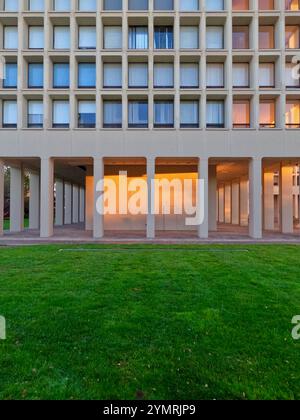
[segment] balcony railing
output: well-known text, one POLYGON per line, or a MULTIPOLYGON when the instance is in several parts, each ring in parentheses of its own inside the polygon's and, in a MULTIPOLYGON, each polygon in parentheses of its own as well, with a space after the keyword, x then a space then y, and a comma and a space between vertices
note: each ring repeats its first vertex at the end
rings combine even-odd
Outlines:
POLYGON ((78 116, 78 127, 81 128, 95 128, 96 124, 96 114, 94 113, 79 113, 78 116))
POLYGON ((29 114, 28 117, 28 128, 43 128, 43 114, 29 114))

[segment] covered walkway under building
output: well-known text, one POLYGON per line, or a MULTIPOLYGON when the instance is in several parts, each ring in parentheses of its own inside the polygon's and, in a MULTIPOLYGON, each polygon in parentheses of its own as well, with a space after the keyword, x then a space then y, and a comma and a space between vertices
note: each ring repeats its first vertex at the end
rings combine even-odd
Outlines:
POLYGON ((259 158, 234 158, 160 157, 121 157, 98 158, 48 158, 2 159, 0 165, 0 244, 8 244, 44 242, 144 242, 154 241, 163 243, 234 242, 248 242, 255 241, 300 243, 300 231, 299 218, 300 212, 299 159, 259 158), (118 212, 114 215, 103 215, 96 211, 96 202, 103 199, 97 188, 97 181, 107 179, 115 180, 118 189, 124 172, 133 181, 143 180, 148 187, 147 210, 153 209, 154 203, 158 206, 158 214, 127 214, 120 212, 120 202, 117 203, 118 212), (187 215, 185 207, 182 205, 183 195, 176 190, 176 180, 190 180, 192 185, 189 195, 190 206, 196 203, 197 190, 196 179, 204 179, 204 187, 202 192, 204 211, 204 220, 200 226, 187 226, 185 222, 187 215), (153 179, 160 181, 166 179, 172 182, 171 202, 167 203, 161 197, 151 193, 151 183, 153 179), (10 230, 4 230, 4 167, 10 167, 10 199, 9 203, 10 223, 10 230), (29 173, 29 228, 24 228, 24 172, 29 173), (164 209, 169 206, 171 210, 171 214, 165 214, 164 209), (184 208, 183 213, 179 214, 175 209, 184 208))

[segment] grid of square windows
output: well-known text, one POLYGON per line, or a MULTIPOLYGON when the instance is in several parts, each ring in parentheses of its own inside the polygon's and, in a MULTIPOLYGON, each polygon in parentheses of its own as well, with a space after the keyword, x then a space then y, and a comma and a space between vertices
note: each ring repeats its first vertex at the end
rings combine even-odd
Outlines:
POLYGON ((45 2, 41 0, 30 0, 20 3, 24 11, 35 12, 34 18, 10 14, 19 11, 19 0, 3 0, 0 7, 2 35, 0 45, 5 61, 5 77, 1 82, 0 99, 3 128, 16 128, 21 124, 30 128, 110 128, 115 129, 154 128, 199 129, 300 128, 300 97, 296 89, 300 88, 300 77, 296 78, 294 57, 300 49, 300 0, 285 0, 284 4, 278 0, 259 0, 259 15, 253 13, 253 2, 249 0, 213 0, 209 1, 187 0, 154 0, 150 14, 148 0, 107 0, 53 0, 50 5, 50 14, 45 15, 45 2), (138 16, 123 13, 123 6, 129 11, 145 11, 138 16), (19 112, 27 114, 18 119, 19 112), (50 114, 44 119, 45 110, 50 114), (105 16, 107 11, 115 14, 105 16), (84 18, 81 12, 88 12, 84 18), (25 89, 32 93, 22 93, 25 89), (25 37, 19 36, 21 30, 25 37), (258 106, 259 112, 253 112, 258 106))

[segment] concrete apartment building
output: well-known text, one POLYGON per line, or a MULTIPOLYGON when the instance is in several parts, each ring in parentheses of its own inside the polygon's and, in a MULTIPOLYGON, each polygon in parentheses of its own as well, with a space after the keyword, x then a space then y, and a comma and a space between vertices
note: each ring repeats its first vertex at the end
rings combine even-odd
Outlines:
MULTIPOLYGON (((296 57, 300 55, 300 0, 0 0, 0 58, 5 75, 0 86, 0 232, 3 236, 4 167, 10 167, 10 232, 4 235, 23 233, 24 225, 24 172, 30 173, 29 223, 32 233, 47 238, 73 224, 91 237, 101 238, 109 232, 141 234, 150 238, 169 232, 185 232, 206 239, 215 231, 244 232, 252 238, 260 238, 270 233, 299 235, 300 90, 296 57), (127 171, 129 178, 145 179, 148 183, 154 178, 205 179, 204 197, 205 217, 200 227, 186 227, 182 215, 101 215, 96 210, 96 181, 106 178, 118 180, 120 171, 127 171)), ((153 198, 149 193, 149 208, 153 198)))

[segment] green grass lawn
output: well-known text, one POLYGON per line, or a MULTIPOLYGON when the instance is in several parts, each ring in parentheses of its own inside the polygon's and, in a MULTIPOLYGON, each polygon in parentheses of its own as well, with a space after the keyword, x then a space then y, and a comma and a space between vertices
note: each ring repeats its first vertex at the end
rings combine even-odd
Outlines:
MULTIPOLYGON (((4 230, 9 230, 10 226, 10 221, 9 219, 5 219, 4 222, 4 230)), ((24 227, 27 228, 29 227, 29 220, 30 219, 26 218, 24 220, 24 227)))
POLYGON ((292 246, 84 246, 85 252, 80 252, 77 247, 63 247, 74 250, 60 252, 57 246, 2 248, 0 262, 0 314, 7 319, 7 341, 0 341, 0 399, 134 399, 138 396, 147 399, 259 399, 300 399, 300 343, 291 339, 292 317, 300 314, 300 247, 292 246))

